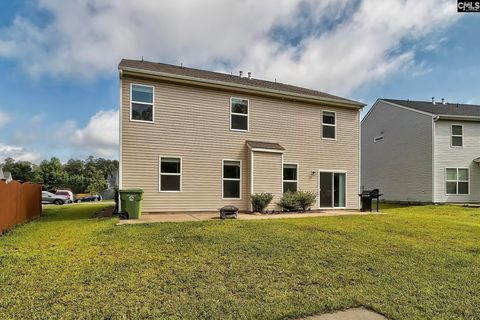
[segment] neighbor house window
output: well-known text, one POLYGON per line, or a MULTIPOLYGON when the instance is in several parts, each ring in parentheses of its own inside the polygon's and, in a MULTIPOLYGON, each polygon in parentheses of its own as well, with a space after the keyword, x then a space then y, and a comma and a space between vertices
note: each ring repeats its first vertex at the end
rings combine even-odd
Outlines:
POLYGON ((451 146, 455 147, 459 147, 463 146, 463 126, 461 125, 452 125, 451 128, 451 146))
POLYGON ((322 137, 326 139, 335 139, 336 137, 336 116, 335 112, 326 111, 322 111, 322 137))
POLYGON ((161 156, 160 159, 160 191, 165 191, 170 192, 177 191, 181 191, 181 183, 182 161, 180 157, 165 157, 161 156))
POLYGON ((296 164, 284 164, 283 167, 283 192, 292 191, 292 192, 296 192, 298 188, 298 165, 296 164))
POLYGON ((245 99, 231 98, 230 101, 230 130, 246 131, 250 130, 249 129, 249 101, 245 99))
POLYGON ((222 163, 223 168, 222 173, 222 179, 223 187, 222 199, 241 199, 241 161, 231 160, 223 160, 222 163))
POLYGON ((465 168, 446 168, 446 194, 453 195, 465 195, 469 194, 469 169, 465 168))
POLYGON ((131 84, 131 120, 137 121, 152 122, 154 121, 154 87, 150 86, 141 85, 135 84, 131 84))

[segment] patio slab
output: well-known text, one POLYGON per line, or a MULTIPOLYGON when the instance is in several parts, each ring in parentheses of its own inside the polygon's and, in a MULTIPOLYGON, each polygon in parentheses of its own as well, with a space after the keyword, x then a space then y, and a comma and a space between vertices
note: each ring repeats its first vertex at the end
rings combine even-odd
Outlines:
POLYGON ((340 311, 332 313, 308 317, 302 320, 386 320, 388 319, 379 314, 372 311, 361 308, 353 308, 344 311, 340 311))
MULTIPOLYGON (((160 213, 142 214, 141 218, 136 220, 121 220, 117 225, 141 224, 148 223, 175 222, 197 221, 214 220, 219 220, 219 213, 215 212, 193 212, 185 213, 160 213)), ((305 218, 316 217, 338 216, 345 215, 356 215, 379 214, 384 214, 380 212, 361 212, 357 210, 329 210, 325 211, 300 213, 262 214, 238 213, 238 220, 254 220, 277 219, 305 218)))

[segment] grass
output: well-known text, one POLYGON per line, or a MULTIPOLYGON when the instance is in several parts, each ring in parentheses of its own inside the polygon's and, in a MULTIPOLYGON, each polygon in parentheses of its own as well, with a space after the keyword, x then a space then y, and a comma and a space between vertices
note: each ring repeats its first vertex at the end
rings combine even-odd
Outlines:
POLYGON ((101 219, 91 217, 106 204, 96 204, 46 207, 42 218, 20 227, 0 238, 0 319, 91 318, 133 319, 137 318, 206 319, 274 319, 293 318, 363 305, 392 319, 473 319, 480 316, 480 209, 453 206, 391 207, 384 208, 388 215, 350 216, 276 220, 238 221, 212 221, 123 226, 116 227, 117 218, 101 219))

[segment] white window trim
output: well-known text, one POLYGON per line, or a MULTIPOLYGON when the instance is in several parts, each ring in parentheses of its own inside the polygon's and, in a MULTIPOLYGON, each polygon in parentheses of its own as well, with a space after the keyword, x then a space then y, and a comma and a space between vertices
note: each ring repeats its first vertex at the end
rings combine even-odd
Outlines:
POLYGON ((249 132, 250 124, 249 126, 250 114, 250 106, 249 99, 242 98, 236 97, 230 97, 229 108, 229 119, 230 127, 229 125, 230 131, 241 132, 249 132), (232 99, 245 100, 247 101, 247 114, 240 113, 236 113, 232 112, 232 99), (239 129, 232 129, 232 115, 235 115, 247 117, 247 130, 239 129))
POLYGON ((182 157, 179 156, 161 155, 159 157, 159 186, 158 188, 159 192, 163 193, 182 192, 183 186, 183 161, 182 157), (161 159, 164 158, 173 158, 180 159, 180 173, 162 173, 161 170, 161 159), (161 179, 162 175, 165 175, 180 176, 180 190, 161 190, 161 179))
POLYGON ((464 126, 460 124, 452 124, 450 128, 450 146, 453 148, 463 148, 464 144, 464 126), (460 146, 454 146, 453 143, 453 137, 461 137, 462 139, 462 145, 460 146), (453 132, 453 126, 458 126, 462 128, 462 134, 460 135, 454 135, 453 132))
POLYGON ((130 120, 131 122, 150 123, 155 123, 155 88, 154 86, 135 83, 130 83, 130 120), (133 103, 146 105, 151 106, 152 106, 152 121, 142 120, 132 119, 132 105, 133 103), (142 102, 133 101, 132 97, 133 91, 133 85, 138 86, 152 88, 152 103, 148 103, 142 102))
POLYGON ((379 135, 381 136, 374 137, 373 141, 375 142, 373 143, 377 143, 380 142, 384 140, 384 135, 379 135))
POLYGON ((317 174, 317 205, 318 209, 332 210, 343 209, 347 209, 348 205, 348 198, 349 200, 348 193, 348 174, 346 170, 330 170, 318 169, 317 174), (334 197, 332 195, 332 207, 320 207, 320 173, 323 172, 328 172, 332 173, 332 179, 334 179, 333 174, 337 173, 341 173, 345 174, 345 206, 343 207, 334 207, 333 205, 334 201, 334 197))
POLYGON ((336 129, 337 123, 337 119, 336 112, 334 111, 326 110, 322 110, 321 121, 322 126, 321 131, 322 129, 321 136, 322 134, 322 139, 326 140, 330 140, 335 141, 337 137, 337 133, 336 129), (323 126, 327 126, 334 127, 334 134, 335 138, 331 138, 325 137, 323 135, 323 126), (325 112, 333 113, 334 115, 335 124, 327 124, 323 122, 323 116, 325 112))
POLYGON ((297 163, 287 162, 283 162, 282 167, 282 195, 284 192, 284 182, 296 182, 297 184, 297 191, 299 191, 300 190, 299 185, 299 164, 297 163), (285 165, 296 165, 297 169, 296 172, 296 180, 284 180, 283 170, 285 165))
POLYGON ((449 168, 445 168, 445 181, 444 185, 445 189, 445 195, 452 196, 468 196, 470 195, 470 191, 471 183, 470 184, 471 178, 470 173, 470 169, 466 167, 447 167, 449 168), (458 191, 458 183, 460 182, 467 182, 468 184, 468 193, 466 194, 459 194, 458 191), (458 193, 454 194, 447 193, 447 182, 455 182, 457 185, 456 189, 458 193), (449 169, 453 169, 457 170, 457 175, 456 173, 457 179, 455 180, 448 180, 447 175, 447 170, 449 169), (459 180, 458 169, 463 169, 467 170, 468 176, 468 180, 459 180))
POLYGON ((221 184, 222 200, 241 200, 242 198, 242 160, 230 159, 222 159, 222 165, 221 184), (227 161, 232 161, 239 162, 240 170, 240 178, 224 178, 224 162, 227 161), (225 198, 224 195, 224 181, 239 181, 239 198, 225 198))

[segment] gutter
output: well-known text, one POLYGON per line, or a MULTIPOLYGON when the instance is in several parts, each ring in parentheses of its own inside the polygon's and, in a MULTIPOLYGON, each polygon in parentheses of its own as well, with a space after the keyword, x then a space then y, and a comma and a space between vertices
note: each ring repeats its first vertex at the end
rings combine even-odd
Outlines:
POLYGON ((437 115, 435 121, 439 119, 444 120, 457 120, 474 121, 480 121, 480 116, 472 116, 454 115, 437 115))
POLYGON ((262 93, 265 95, 280 98, 286 98, 301 101, 315 103, 323 103, 348 108, 361 109, 367 105, 365 104, 357 102, 340 101, 336 99, 321 97, 312 97, 314 96, 264 88, 260 88, 241 84, 231 83, 215 80, 205 79, 168 73, 147 70, 128 67, 120 67, 119 70, 134 76, 138 76, 142 77, 149 76, 158 79, 179 83, 202 85, 207 87, 224 89, 226 88, 230 88, 256 94, 262 93))

